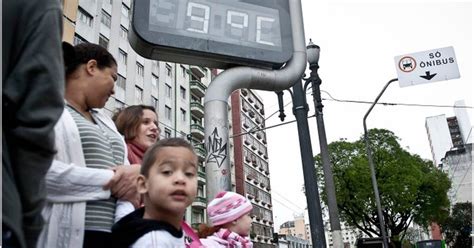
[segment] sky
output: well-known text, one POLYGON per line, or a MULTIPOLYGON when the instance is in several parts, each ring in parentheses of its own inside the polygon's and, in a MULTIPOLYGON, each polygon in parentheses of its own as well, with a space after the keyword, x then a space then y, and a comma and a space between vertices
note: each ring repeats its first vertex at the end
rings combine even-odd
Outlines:
MULTIPOLYGON (((472 59, 472 29, 473 25, 472 18, 473 7, 471 2, 462 2, 407 0, 395 1, 382 0, 376 1, 354 1, 302 0, 306 40, 312 39, 314 43, 321 47, 319 74, 322 80, 321 86, 324 108, 324 119, 328 143, 344 138, 351 142, 359 139, 363 132, 363 117, 370 105, 334 101, 329 99, 373 101, 388 81, 397 77, 394 56, 451 46, 454 48, 461 78, 451 80, 400 88, 397 82, 391 84, 378 102, 423 104, 452 106, 456 100, 465 100, 466 106, 473 106, 472 59)), ((279 229, 280 224, 293 219, 294 214, 303 214, 306 207, 306 198, 302 192, 303 180, 302 168, 296 123, 268 129, 267 135, 275 230, 279 229)), ((400 144, 410 152, 431 160, 431 154, 425 127, 425 117, 444 114, 448 117, 454 115, 452 107, 434 107, 392 106, 376 105, 367 119, 368 128, 382 128, 391 130, 401 139, 400 144)), ((272 92, 258 91, 264 102, 267 117, 278 110, 276 94, 272 92)), ((320 153, 316 121, 315 117, 308 119, 314 156, 320 153)), ((268 127, 281 123, 277 114, 265 120, 268 127)), ((295 120, 290 103, 285 109, 286 121, 295 120)), ((310 93, 307 100, 310 107, 309 115, 315 114, 310 93)), ((291 102, 290 95, 285 93, 285 104, 291 102)), ((469 109, 471 122, 473 122, 472 108, 469 109)))

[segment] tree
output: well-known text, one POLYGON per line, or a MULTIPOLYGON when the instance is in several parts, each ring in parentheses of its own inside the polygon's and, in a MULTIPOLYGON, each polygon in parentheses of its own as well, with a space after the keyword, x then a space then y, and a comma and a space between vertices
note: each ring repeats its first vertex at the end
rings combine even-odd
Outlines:
MULTIPOLYGON (((368 135, 373 155, 385 226, 392 240, 399 247, 405 233, 409 225, 413 222, 425 227, 432 222, 442 223, 448 214, 449 202, 447 194, 450 187, 450 182, 447 175, 433 166, 432 162, 424 159, 403 149, 398 142, 399 138, 391 131, 383 129, 370 129, 368 135)), ((370 237, 381 236, 379 229, 379 223, 363 135, 359 140, 353 142, 341 141, 333 142, 328 145, 336 190, 337 205, 342 220, 351 226, 359 229, 370 237)), ((315 158, 319 181, 323 189, 322 198, 327 204, 327 197, 325 193, 321 158, 319 153, 315 158)))
POLYGON ((472 216, 472 202, 466 202, 464 203, 458 203, 454 205, 451 215, 447 218, 446 222, 441 226, 447 243, 453 248, 472 247, 472 240, 470 236, 472 229, 472 222, 471 224, 472 216))

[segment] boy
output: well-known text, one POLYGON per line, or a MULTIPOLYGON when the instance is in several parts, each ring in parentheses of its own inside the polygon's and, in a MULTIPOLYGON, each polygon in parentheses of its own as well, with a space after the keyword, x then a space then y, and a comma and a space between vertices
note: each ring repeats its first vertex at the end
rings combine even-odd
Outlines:
POLYGON ((186 209, 193 201, 197 193, 197 171, 198 159, 191 145, 185 140, 178 138, 171 138, 162 140, 150 147, 144 156, 141 169, 141 175, 137 178, 138 192, 144 196, 144 208, 140 208, 126 216, 114 225, 112 231, 114 247, 184 247, 185 243, 181 223, 186 209))

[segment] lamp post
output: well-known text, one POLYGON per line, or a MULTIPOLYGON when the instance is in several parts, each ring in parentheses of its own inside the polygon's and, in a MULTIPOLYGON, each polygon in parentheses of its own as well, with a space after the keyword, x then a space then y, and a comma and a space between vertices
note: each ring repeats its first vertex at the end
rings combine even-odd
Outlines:
MULTIPOLYGON (((318 130, 325 182, 328 199, 328 205, 330 220, 333 242, 333 247, 338 248, 343 248, 343 242, 337 207, 334 183, 330 163, 322 111, 323 106, 321 102, 320 89, 321 80, 318 75, 319 46, 313 44, 310 38, 310 42, 307 47, 307 57, 311 72, 310 77, 305 79, 304 90, 302 84, 298 83, 293 86, 289 91, 292 97, 293 103, 293 110, 297 123, 303 169, 305 190, 307 201, 312 241, 313 247, 321 248, 326 247, 326 242, 324 234, 324 228, 317 180, 307 118, 308 118, 308 106, 305 93, 309 84, 312 85, 318 130)), ((283 121, 285 117, 283 106, 283 92, 277 92, 280 111, 279 117, 283 121)))
POLYGON ((399 80, 395 78, 389 81, 384 87, 366 113, 363 119, 364 134, 364 138, 365 142, 367 155, 371 174, 371 179, 375 197, 378 217, 379 221, 379 227, 381 232, 383 244, 384 248, 388 248, 388 240, 385 228, 385 224, 381 206, 380 195, 378 190, 378 186, 376 177, 375 166, 373 161, 372 154, 370 147, 370 144, 366 122, 368 116, 382 95, 390 84, 399 80))
MULTIPOLYGON (((303 90, 301 83, 297 83, 292 87, 292 91, 288 90, 292 94, 293 106, 293 113, 295 116, 297 123, 301 157, 302 161, 304 181, 305 191, 308 209, 308 213, 310 225, 312 244, 313 248, 326 248, 326 242, 325 238, 321 207, 316 174, 308 124, 308 105, 306 102, 305 92, 303 90)), ((284 115, 282 111, 280 113, 280 118, 283 119, 284 115)))
POLYGON ((343 248, 343 242, 336 198, 335 188, 329 155, 328 147, 323 116, 323 106, 321 97, 320 86, 322 82, 318 74, 319 65, 318 64, 320 52, 320 47, 314 44, 311 39, 307 47, 307 57, 310 70, 311 70, 310 77, 305 80, 304 92, 306 92, 307 86, 311 84, 317 124, 320 147, 321 156, 325 182, 328 204, 328 209, 331 229, 334 248, 343 248))

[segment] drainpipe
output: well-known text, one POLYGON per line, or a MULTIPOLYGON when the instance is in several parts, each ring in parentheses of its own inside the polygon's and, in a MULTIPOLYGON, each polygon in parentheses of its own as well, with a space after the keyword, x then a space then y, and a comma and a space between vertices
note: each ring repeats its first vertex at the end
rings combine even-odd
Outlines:
POLYGON ((214 198, 218 192, 224 190, 231 191, 231 182, 229 152, 228 107, 228 99, 233 91, 241 88, 256 89, 270 91, 281 91, 291 87, 301 79, 306 67, 306 51, 302 11, 301 6, 301 0, 289 0, 290 15, 293 37, 293 45, 294 49, 293 56, 285 66, 279 70, 270 70, 247 67, 236 67, 226 70, 217 76, 211 83, 206 92, 204 101, 205 125, 205 142, 207 153, 206 160, 207 199, 210 200, 214 198))

